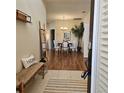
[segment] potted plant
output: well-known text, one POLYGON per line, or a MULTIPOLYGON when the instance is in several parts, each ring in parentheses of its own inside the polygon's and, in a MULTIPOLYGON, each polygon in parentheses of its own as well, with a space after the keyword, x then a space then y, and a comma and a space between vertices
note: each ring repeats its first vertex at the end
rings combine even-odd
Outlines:
POLYGON ((79 26, 75 25, 76 26, 71 29, 72 33, 76 36, 74 37, 77 37, 78 41, 77 51, 80 52, 81 52, 82 47, 81 46, 82 39, 84 31, 84 23, 82 21, 79 26))

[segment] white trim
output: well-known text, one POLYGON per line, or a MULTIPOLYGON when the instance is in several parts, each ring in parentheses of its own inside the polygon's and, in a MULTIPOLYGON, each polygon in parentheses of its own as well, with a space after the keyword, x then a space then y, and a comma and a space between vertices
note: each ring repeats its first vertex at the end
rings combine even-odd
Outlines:
POLYGON ((97 81, 96 83, 97 77, 96 79, 97 73, 97 63, 95 63, 99 61, 97 61, 98 59, 97 60, 98 56, 98 44, 99 40, 98 42, 99 27, 99 23, 100 9, 100 0, 95 0, 94 13, 94 21, 93 25, 94 23, 93 28, 93 39, 92 54, 92 68, 91 83, 91 93, 96 93, 96 85, 97 81))

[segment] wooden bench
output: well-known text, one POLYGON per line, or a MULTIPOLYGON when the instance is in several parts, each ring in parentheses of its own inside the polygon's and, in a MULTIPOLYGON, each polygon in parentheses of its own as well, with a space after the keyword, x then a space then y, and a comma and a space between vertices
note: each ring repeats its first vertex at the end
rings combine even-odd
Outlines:
POLYGON ((35 75, 40 71, 42 71, 43 77, 44 79, 44 68, 45 66, 44 65, 46 64, 42 63, 38 63, 34 64, 31 66, 25 69, 23 69, 18 73, 16 75, 16 89, 19 90, 19 93, 24 93, 24 86, 33 78, 34 78, 35 75))

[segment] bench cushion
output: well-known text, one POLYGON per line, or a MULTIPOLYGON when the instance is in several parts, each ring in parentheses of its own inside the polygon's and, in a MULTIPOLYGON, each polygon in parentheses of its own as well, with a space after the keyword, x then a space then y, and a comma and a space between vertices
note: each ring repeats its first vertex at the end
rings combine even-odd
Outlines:
POLYGON ((22 70, 22 71, 16 74, 16 87, 18 87, 22 81, 24 85, 38 72, 44 64, 45 63, 36 63, 32 65, 32 66, 22 70))

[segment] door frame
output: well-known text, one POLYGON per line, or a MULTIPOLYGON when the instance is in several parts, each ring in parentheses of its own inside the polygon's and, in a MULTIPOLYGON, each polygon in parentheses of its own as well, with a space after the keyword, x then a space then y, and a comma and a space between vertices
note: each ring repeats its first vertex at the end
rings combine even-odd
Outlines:
POLYGON ((50 43, 51 41, 50 46, 52 50, 54 48, 54 44, 53 40, 55 40, 55 29, 50 29, 50 43))
POLYGON ((98 58, 98 47, 99 49, 98 44, 99 40, 98 42, 99 32, 99 24, 100 10, 100 0, 94 0, 94 15, 93 30, 93 35, 92 50, 92 68, 91 72, 92 70, 91 79, 91 93, 96 93, 96 82, 97 84, 96 80, 97 81, 96 77, 98 72, 97 67, 98 69, 98 64, 97 66, 98 62, 97 64, 98 60, 97 62, 98 58))

